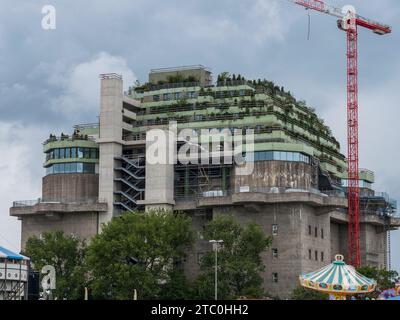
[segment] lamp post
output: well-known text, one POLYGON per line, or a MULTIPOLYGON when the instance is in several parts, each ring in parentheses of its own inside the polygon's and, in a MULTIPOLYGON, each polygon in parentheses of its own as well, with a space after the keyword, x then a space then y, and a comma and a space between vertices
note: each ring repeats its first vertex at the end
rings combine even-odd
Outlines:
POLYGON ((223 243, 223 240, 209 240, 209 242, 213 244, 213 249, 215 253, 215 300, 218 300, 218 253, 219 245, 223 243))

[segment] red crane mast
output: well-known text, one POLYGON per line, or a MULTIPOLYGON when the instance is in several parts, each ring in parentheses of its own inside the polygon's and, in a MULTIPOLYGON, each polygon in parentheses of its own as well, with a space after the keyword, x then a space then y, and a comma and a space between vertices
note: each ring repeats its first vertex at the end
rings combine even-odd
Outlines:
POLYGON ((348 247, 348 263, 358 268, 361 265, 359 232, 359 221, 360 217, 359 200, 359 152, 358 129, 358 30, 358 26, 368 29, 379 35, 384 35, 392 32, 391 27, 363 17, 355 13, 355 10, 348 10, 347 12, 329 5, 320 0, 288 0, 309 10, 313 10, 334 16, 338 18, 338 27, 347 33, 347 126, 348 148, 348 247))

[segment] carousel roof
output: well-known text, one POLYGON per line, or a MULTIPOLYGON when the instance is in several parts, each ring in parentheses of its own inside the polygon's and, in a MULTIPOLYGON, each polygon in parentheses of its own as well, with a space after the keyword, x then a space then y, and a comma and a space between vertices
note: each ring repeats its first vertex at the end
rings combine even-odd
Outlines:
POLYGON ((17 260, 28 260, 30 259, 20 254, 15 253, 5 248, 0 246, 0 258, 12 259, 17 260))
POLYGON ((333 263, 315 272, 305 274, 300 276, 300 282, 302 286, 319 291, 334 294, 351 294, 368 293, 374 291, 376 287, 376 281, 366 277, 357 272, 353 266, 346 265, 343 260, 343 256, 337 255, 333 263))

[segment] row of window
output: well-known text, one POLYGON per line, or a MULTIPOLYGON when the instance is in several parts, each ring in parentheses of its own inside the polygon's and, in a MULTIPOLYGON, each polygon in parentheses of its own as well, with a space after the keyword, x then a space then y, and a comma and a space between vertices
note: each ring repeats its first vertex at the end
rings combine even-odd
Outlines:
MULTIPOLYGON (((359 181, 359 187, 362 188, 372 189, 372 183, 366 182, 368 181, 360 180, 359 181)), ((342 186, 347 188, 348 186, 349 188, 349 180, 347 179, 342 179, 342 186)))
MULTIPOLYGON (((318 261, 318 252, 316 249, 314 252, 314 260, 317 261, 318 261)), ((324 252, 320 252, 320 261, 323 262, 324 262, 324 252)), ((309 259, 312 260, 313 258, 312 250, 310 248, 309 250, 309 259)))
MULTIPOLYGON (((161 101, 161 97, 162 97, 162 101, 166 101, 183 99, 184 98, 193 99, 198 97, 198 92, 192 91, 188 91, 190 92, 181 92, 169 93, 165 93, 161 96, 162 95, 153 95, 153 101, 156 102, 161 101)), ((223 91, 219 91, 211 93, 212 96, 216 98, 225 98, 232 97, 243 96, 247 95, 245 90, 240 90, 238 91, 229 91, 225 92, 223 91)))
POLYGON ((46 160, 55 159, 77 158, 94 159, 98 159, 99 157, 99 150, 96 148, 70 147, 72 148, 59 148, 53 149, 46 154, 46 160))
POLYGON ((254 160, 255 162, 260 161, 273 161, 271 160, 280 161, 301 162, 309 164, 311 164, 311 157, 298 152, 294 152, 272 151, 264 151, 262 152, 254 152, 254 160))
MULTIPOLYGON (((198 94, 197 92, 191 91, 189 92, 183 92, 169 93, 165 93, 162 95, 163 101, 175 100, 179 100, 185 98, 191 99, 196 98, 197 98, 198 94)), ((160 95, 153 95, 153 101, 157 102, 160 101, 161 97, 160 95)))
MULTIPOLYGON (((312 231, 312 227, 310 224, 308 227, 308 234, 311 236, 313 232, 312 231)), ((316 226, 314 229, 314 237, 317 238, 318 236, 318 229, 316 226)), ((324 230, 325 229, 321 228, 320 233, 321 239, 324 239, 324 230)))
POLYGON ((50 166, 46 168, 46 175, 52 174, 69 173, 95 173, 95 164, 91 163, 62 163, 58 164, 55 164, 50 166))

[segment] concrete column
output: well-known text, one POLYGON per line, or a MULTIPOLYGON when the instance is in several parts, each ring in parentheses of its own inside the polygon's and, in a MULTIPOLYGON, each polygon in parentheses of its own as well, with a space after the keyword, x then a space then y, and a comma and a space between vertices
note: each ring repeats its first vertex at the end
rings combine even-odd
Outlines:
POLYGON ((99 198, 106 200, 108 207, 108 212, 99 215, 99 229, 101 232, 101 225, 111 220, 113 216, 114 208, 114 199, 115 181, 114 183, 116 162, 115 157, 122 154, 122 130, 123 88, 123 84, 122 77, 115 74, 106 74, 100 76, 101 82, 101 93, 100 130, 98 142, 99 144, 99 198))
POLYGON ((169 130, 161 129, 151 130, 147 132, 146 141, 146 172, 145 195, 145 200, 140 202, 140 203, 145 205, 146 210, 157 209, 172 209, 175 203, 174 198, 174 158, 176 154, 176 135, 173 128, 169 130))

